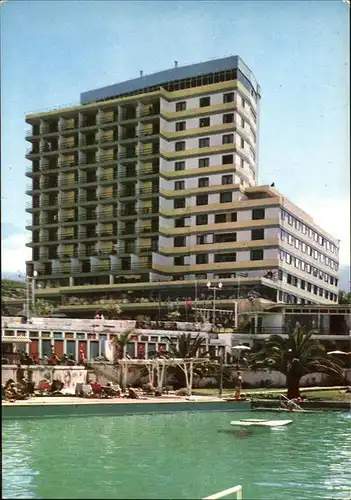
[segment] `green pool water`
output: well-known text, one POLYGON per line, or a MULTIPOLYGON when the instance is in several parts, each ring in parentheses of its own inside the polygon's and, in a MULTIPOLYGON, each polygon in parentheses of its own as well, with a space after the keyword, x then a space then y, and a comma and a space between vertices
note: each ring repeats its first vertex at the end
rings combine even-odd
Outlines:
POLYGON ((155 414, 130 416, 46 419, 4 421, 2 450, 3 472, 3 498, 35 498, 39 499, 70 498, 121 498, 134 499, 169 498, 174 499, 201 498, 239 484, 243 485, 243 499, 271 500, 344 499, 349 497, 351 490, 351 414, 332 412, 304 414, 291 414, 294 423, 284 428, 268 429, 255 428, 250 435, 243 435, 230 425, 231 420, 245 418, 282 418, 280 414, 269 414, 241 412, 180 412, 172 414, 155 414))

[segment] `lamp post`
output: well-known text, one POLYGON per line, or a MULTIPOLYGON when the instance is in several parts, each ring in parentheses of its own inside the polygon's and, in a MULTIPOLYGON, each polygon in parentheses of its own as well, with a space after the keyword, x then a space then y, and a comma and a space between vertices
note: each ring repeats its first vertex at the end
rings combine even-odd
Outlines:
MULTIPOLYGON (((212 319, 213 331, 214 333, 216 330, 216 322, 215 318, 216 312, 216 294, 217 290, 221 290, 223 286, 221 282, 219 282, 217 286, 212 286, 210 281, 207 284, 208 289, 212 290, 213 292, 213 315, 212 319)), ((220 357, 219 355, 220 367, 220 382, 219 393, 219 397, 222 397, 223 389, 223 353, 222 351, 220 357)))

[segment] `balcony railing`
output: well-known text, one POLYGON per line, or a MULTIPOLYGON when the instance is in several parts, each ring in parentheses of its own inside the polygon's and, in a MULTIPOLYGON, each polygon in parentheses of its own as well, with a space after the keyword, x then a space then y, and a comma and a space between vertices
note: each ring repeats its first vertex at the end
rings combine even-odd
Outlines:
POLYGON ((71 122, 61 122, 60 126, 60 130, 63 131, 68 130, 72 130, 77 129, 79 125, 78 121, 74 121, 73 123, 71 122))
POLYGON ((118 113, 115 113, 111 116, 100 116, 98 122, 99 120, 99 124, 104 124, 117 122, 118 120, 118 113))
POLYGON ((137 153, 136 151, 124 152, 120 151, 119 153, 118 151, 118 159, 135 159, 136 161, 137 153))
POLYGON ((140 110, 139 115, 140 117, 155 116, 159 115, 160 113, 160 108, 158 107, 151 106, 149 107, 145 107, 140 110))
POLYGON ((118 141, 118 137, 119 136, 115 135, 111 137, 107 136, 100 136, 99 138, 99 142, 102 143, 113 143, 118 141))
POLYGON ((97 137, 88 139, 84 138, 81 137, 79 141, 79 146, 82 147, 87 147, 91 146, 98 147, 98 141, 97 137))

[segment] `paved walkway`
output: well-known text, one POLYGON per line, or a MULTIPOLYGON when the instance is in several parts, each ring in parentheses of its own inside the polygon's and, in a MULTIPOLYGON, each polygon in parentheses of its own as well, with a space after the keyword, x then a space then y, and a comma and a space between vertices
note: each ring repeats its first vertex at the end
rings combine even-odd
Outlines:
POLYGON ((140 399, 116 398, 106 399, 82 398, 73 396, 55 397, 45 396, 47 397, 34 397, 27 400, 19 400, 13 403, 6 401, 2 401, 2 406, 25 405, 23 406, 38 405, 69 405, 86 404, 90 405, 97 404, 129 404, 160 403, 164 404, 171 403, 198 402, 218 402, 222 399, 212 396, 199 396, 183 397, 171 395, 164 395, 161 397, 144 397, 140 399))

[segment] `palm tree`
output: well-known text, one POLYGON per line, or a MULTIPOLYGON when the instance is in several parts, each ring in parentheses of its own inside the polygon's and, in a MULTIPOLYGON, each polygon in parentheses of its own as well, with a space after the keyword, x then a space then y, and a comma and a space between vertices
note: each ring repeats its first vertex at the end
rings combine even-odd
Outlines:
POLYGON ((287 391, 287 397, 290 399, 299 397, 300 393, 300 380, 305 375, 313 373, 323 373, 336 376, 341 379, 345 377, 342 369, 338 362, 327 357, 324 346, 317 340, 312 339, 312 332, 305 331, 301 326, 297 326, 295 329, 288 332, 288 338, 284 338, 279 335, 272 335, 267 339, 266 344, 259 352, 252 355, 250 361, 251 369, 266 368, 278 371, 286 375, 287 391))
POLYGON ((115 349, 115 360, 117 360, 122 359, 126 357, 126 347, 132 335, 135 334, 136 330, 132 327, 128 328, 122 332, 117 334, 113 336, 112 343, 115 349))
MULTIPOLYGON (((205 338, 199 334, 197 335, 195 339, 192 339, 191 334, 186 334, 184 333, 178 336, 177 342, 173 342, 169 337, 168 340, 169 346, 167 352, 163 353, 164 356, 168 358, 193 358, 198 357, 199 349, 203 345, 205 338)), ((186 383, 184 371, 178 366, 170 366, 168 371, 172 372, 177 380, 180 387, 185 387, 186 383)), ((195 374, 198 370, 200 374, 201 367, 199 365, 194 368, 194 372, 195 374)))

